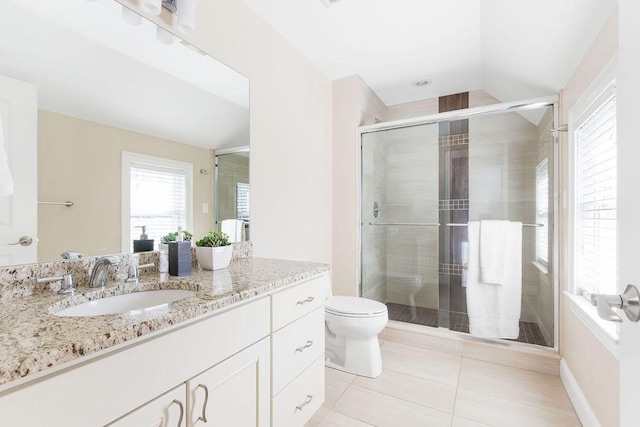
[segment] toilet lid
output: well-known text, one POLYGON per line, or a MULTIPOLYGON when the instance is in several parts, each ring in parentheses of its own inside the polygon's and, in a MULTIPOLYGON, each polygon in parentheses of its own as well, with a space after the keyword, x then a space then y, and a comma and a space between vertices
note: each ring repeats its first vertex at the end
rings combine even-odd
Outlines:
POLYGON ((325 305, 325 310, 336 314, 364 316, 376 315, 384 313, 387 311, 387 307, 383 303, 365 298, 344 296, 335 296, 326 300, 325 305))

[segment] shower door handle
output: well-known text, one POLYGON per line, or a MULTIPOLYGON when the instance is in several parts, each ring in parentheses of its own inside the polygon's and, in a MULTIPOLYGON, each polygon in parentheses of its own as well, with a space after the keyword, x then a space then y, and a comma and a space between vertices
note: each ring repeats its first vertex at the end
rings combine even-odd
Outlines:
POLYGON ((602 319, 615 322, 622 322, 622 318, 612 308, 622 309, 629 320, 637 323, 640 319, 640 294, 637 288, 630 283, 625 289, 622 295, 591 294, 591 303, 595 306, 597 306, 598 314, 602 319))

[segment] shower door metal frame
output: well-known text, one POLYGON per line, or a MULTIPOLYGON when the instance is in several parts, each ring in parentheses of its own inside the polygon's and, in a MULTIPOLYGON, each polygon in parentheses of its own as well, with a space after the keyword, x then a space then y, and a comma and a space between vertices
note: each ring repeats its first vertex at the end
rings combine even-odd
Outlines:
MULTIPOLYGON (((357 227, 358 261, 357 276, 360 296, 362 292, 362 267, 363 263, 362 238, 362 228, 364 224, 362 218, 362 185, 363 181, 362 160, 362 139, 365 134, 389 130, 433 124, 441 122, 513 112, 537 109, 549 106, 553 108, 553 122, 550 130, 553 141, 553 204, 554 220, 548 235, 553 236, 552 247, 553 252, 552 263, 553 300, 554 309, 553 346, 547 349, 559 352, 559 295, 558 252, 559 236, 557 222, 559 214, 558 200, 559 196, 559 144, 558 131, 563 131, 559 122, 559 95, 548 96, 518 101, 494 104, 405 119, 377 123, 372 125, 360 126, 358 129, 356 143, 358 148, 356 161, 357 179, 357 227)), ((503 345, 514 345, 506 341, 497 339, 493 340, 503 345)))

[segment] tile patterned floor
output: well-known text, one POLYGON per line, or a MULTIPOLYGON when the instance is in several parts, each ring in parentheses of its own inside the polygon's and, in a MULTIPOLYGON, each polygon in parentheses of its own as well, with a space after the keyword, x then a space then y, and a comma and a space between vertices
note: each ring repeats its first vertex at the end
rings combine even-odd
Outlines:
POLYGON ((458 427, 504 426, 508 427, 581 426, 558 376, 546 374, 387 341, 381 347, 384 371, 377 379, 370 379, 326 368, 326 382, 325 403, 307 424, 308 427, 387 427, 437 426, 458 427))
MULTIPOLYGON (((418 307, 412 307, 407 305, 391 303, 387 303, 389 319, 428 326, 437 327, 439 323, 438 316, 446 316, 448 312, 450 329, 459 332, 469 333, 469 321, 466 313, 440 311, 433 309, 418 307)), ((520 336, 514 341, 544 346, 548 346, 543 337, 537 324, 532 322, 524 322, 520 322, 520 336)))

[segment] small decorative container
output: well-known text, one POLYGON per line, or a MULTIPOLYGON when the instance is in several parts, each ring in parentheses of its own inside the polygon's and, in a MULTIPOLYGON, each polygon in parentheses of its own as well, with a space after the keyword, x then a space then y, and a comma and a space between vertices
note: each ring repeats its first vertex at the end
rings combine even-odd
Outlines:
POLYGON ((198 263, 203 270, 217 270, 227 268, 231 260, 233 249, 233 245, 226 245, 228 246, 210 247, 204 247, 196 246, 196 252, 198 263))
POLYGON ((171 276, 183 276, 191 274, 192 255, 191 252, 191 242, 187 241, 183 242, 172 242, 168 243, 169 273, 171 276))

